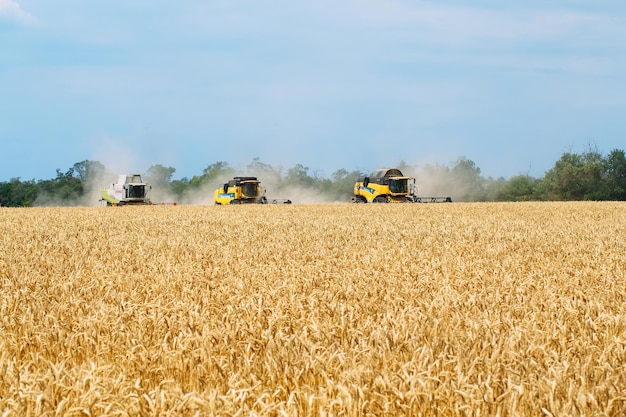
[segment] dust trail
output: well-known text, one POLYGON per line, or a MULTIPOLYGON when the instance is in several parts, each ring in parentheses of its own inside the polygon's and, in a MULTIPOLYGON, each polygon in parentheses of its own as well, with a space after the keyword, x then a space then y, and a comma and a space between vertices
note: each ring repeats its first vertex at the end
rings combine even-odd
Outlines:
POLYGON ((222 187, 224 183, 232 178, 227 175, 219 175, 213 180, 202 183, 196 188, 187 189, 180 198, 180 203, 187 205, 214 205, 214 191, 218 188, 222 187))
POLYGON ((469 166, 466 164, 472 162, 464 158, 459 158, 452 168, 437 163, 418 166, 405 164, 402 168, 403 173, 416 179, 417 190, 416 194, 421 197, 452 197, 453 201, 471 201, 475 199, 476 191, 482 189, 484 179, 480 176, 480 172, 479 168, 461 169, 457 167, 469 166))
POLYGON ((260 182, 265 191, 265 195, 270 202, 275 199, 278 200, 290 200, 294 203, 301 204, 324 203, 333 202, 333 199, 327 196, 323 191, 313 186, 300 186, 287 183, 281 167, 275 168, 269 165, 261 163, 256 160, 245 168, 232 168, 226 173, 220 175, 202 184, 197 188, 192 188, 187 190, 180 200, 181 204, 196 205, 210 205, 214 204, 214 194, 215 190, 221 187, 235 176, 247 176, 256 177, 260 182))

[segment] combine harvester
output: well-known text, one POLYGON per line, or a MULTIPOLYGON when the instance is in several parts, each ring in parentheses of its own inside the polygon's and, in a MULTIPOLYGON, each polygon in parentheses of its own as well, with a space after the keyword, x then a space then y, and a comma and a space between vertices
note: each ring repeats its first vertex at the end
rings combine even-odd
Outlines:
POLYGON ((355 183, 352 201, 358 203, 429 203, 452 202, 452 197, 423 197, 417 196, 417 191, 416 180, 412 177, 404 176, 399 169, 393 169, 385 168, 374 171, 369 177, 365 177, 362 181, 355 183))
POLYGON ((176 203, 153 203, 147 195, 151 187, 144 182, 140 174, 119 174, 117 182, 112 184, 107 188, 102 188, 100 201, 103 205, 110 206, 143 205, 176 205, 176 203))
POLYGON ((266 204, 270 203, 275 204, 281 203, 286 204, 292 204, 291 200, 287 199, 268 199, 265 195, 266 189, 260 185, 260 181, 255 177, 242 177, 236 176, 221 187, 215 190, 214 195, 214 201, 216 205, 245 204, 266 204))

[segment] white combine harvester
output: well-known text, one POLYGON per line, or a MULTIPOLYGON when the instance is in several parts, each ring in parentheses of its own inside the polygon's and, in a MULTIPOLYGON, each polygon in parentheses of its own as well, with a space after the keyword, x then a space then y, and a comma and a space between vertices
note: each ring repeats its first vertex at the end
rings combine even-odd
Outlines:
POLYGON ((109 206, 140 205, 148 205, 152 204, 151 200, 147 197, 147 191, 152 188, 144 182, 140 174, 134 174, 130 175, 124 174, 118 175, 118 181, 110 185, 110 187, 102 189, 101 194, 101 202, 109 206))

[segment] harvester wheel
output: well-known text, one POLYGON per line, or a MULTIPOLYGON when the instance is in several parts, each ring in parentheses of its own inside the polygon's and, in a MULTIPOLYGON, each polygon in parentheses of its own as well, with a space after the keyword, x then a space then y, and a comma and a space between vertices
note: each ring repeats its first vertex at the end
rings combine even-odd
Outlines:
POLYGON ((382 196, 378 196, 374 198, 373 203, 386 203, 388 202, 386 198, 387 197, 382 196))
POLYGON ((232 199, 234 200, 231 200, 230 204, 232 205, 236 205, 242 203, 238 200, 236 199, 232 199))
POLYGON ((367 199, 365 197, 358 195, 360 196, 356 196, 354 200, 356 204, 357 203, 360 204, 365 204, 367 203, 367 199))

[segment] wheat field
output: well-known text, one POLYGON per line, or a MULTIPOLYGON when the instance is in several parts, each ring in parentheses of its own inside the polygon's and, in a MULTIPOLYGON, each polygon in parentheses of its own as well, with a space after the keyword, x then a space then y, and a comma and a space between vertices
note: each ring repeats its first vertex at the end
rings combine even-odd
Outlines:
POLYGON ((618 415, 626 413, 626 203, 579 203, 474 203, 379 205, 334 204, 227 206, 168 206, 0 209, 0 416, 351 416, 618 415))

